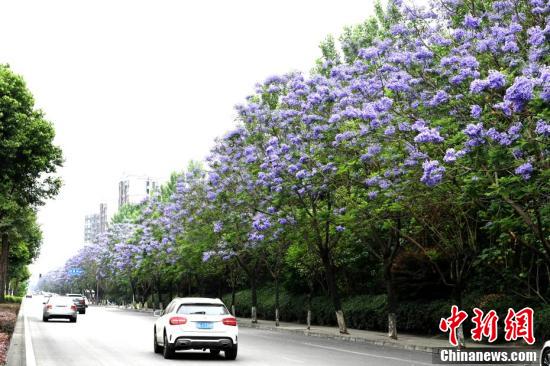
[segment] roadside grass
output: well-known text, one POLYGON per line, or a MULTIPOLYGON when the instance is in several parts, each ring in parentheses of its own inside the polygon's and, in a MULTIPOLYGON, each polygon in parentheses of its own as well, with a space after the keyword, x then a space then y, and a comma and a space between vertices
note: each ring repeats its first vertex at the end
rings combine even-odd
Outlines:
MULTIPOLYGON (((15 326, 17 316, 20 306, 20 302, 12 302, 0 303, 0 366, 5 364, 11 336, 12 336, 15 326)), ((9 301, 11 300, 5 299, 9 301)))

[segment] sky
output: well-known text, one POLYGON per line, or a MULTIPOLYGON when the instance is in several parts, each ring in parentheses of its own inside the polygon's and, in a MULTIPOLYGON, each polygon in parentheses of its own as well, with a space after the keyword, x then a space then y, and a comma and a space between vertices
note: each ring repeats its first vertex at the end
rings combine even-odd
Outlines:
POLYGON ((344 26, 360 23, 373 13, 374 0, 311 0, 247 1, 241 0, 199 1, 139 0, 49 1, 0 0, 0 63, 9 64, 16 73, 23 75, 37 103, 56 128, 56 142, 64 151, 65 162, 59 173, 65 183, 60 194, 39 210, 39 219, 44 235, 40 256, 30 268, 34 277, 60 266, 83 245, 84 216, 99 211, 100 202, 107 202, 110 217, 117 209, 118 181, 126 174, 150 175, 163 183, 173 171, 182 171, 190 160, 204 160, 215 139, 234 127, 234 106, 253 92, 255 84, 272 75, 296 70, 308 72, 320 55, 319 44, 328 34, 339 35, 344 26))

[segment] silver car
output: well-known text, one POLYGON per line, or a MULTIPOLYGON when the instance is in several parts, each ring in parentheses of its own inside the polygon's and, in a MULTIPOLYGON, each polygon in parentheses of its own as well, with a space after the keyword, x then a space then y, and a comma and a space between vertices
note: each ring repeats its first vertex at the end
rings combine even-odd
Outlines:
POLYGON ((46 322, 50 319, 55 318, 65 318, 70 320, 70 322, 76 322, 78 313, 77 308, 73 301, 72 297, 60 296, 51 297, 46 301, 44 302, 43 315, 43 321, 46 322))

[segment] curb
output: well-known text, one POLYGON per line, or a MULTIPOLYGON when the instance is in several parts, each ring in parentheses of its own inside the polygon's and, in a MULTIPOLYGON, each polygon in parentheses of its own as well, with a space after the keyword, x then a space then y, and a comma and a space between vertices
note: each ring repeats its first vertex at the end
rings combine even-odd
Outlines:
POLYGON ((127 311, 139 312, 144 313, 152 313, 155 311, 152 309, 139 309, 129 308, 113 305, 106 305, 108 306, 103 305, 97 306, 99 305, 95 305, 93 306, 108 308, 117 309, 127 311))
POLYGON ((366 338, 342 335, 335 335, 299 329, 291 329, 272 326, 265 326, 243 322, 239 322, 240 327, 250 328, 273 331, 297 334, 324 339, 332 339, 349 342, 368 344, 372 344, 377 346, 390 347, 407 350, 420 351, 428 353, 433 353, 435 349, 434 347, 424 346, 418 345, 402 344, 392 341, 371 340, 366 338))
POLYGON ((26 366, 26 349, 25 338, 24 315, 23 303, 22 303, 17 316, 14 331, 11 338, 7 354, 6 362, 6 366, 26 366))

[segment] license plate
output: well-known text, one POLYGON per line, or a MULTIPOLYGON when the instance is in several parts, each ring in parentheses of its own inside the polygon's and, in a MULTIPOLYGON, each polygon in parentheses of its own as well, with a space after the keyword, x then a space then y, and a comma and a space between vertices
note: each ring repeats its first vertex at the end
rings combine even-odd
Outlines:
POLYGON ((196 325, 198 329, 212 329, 213 327, 213 323, 211 322, 197 322, 196 325))

